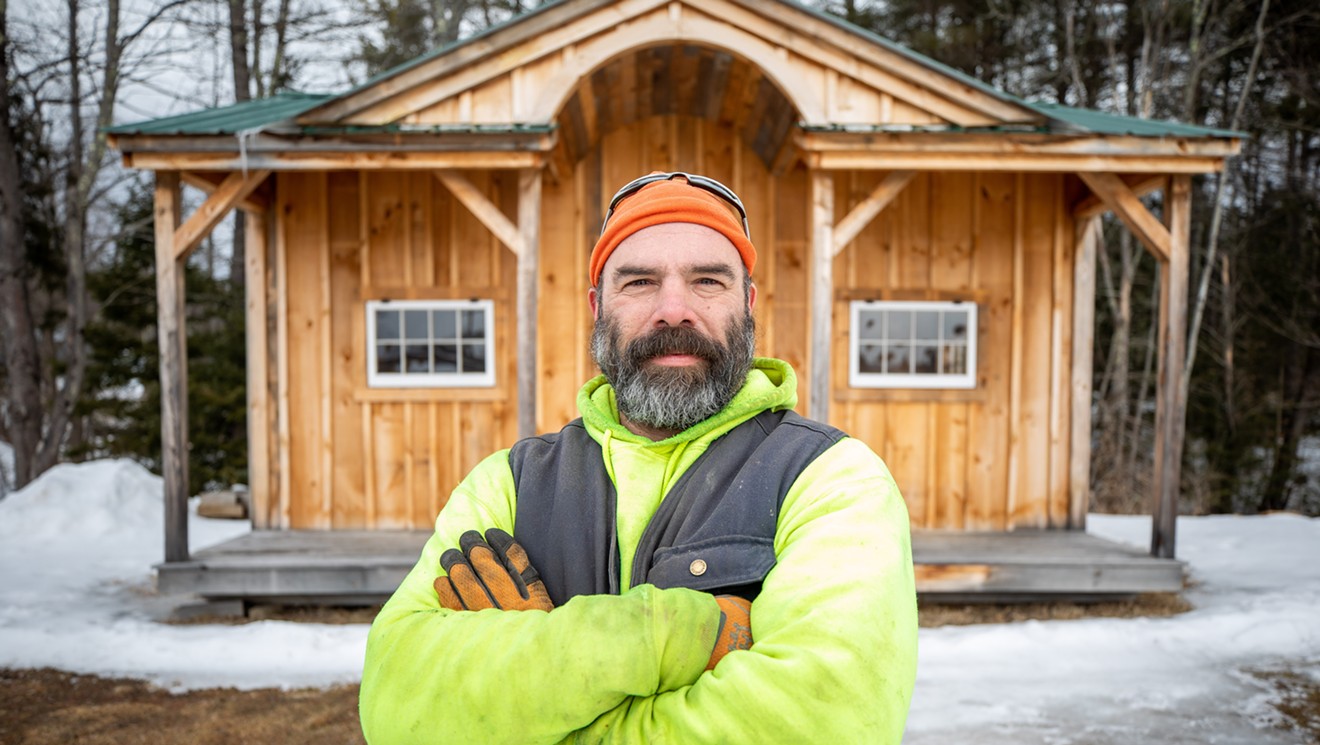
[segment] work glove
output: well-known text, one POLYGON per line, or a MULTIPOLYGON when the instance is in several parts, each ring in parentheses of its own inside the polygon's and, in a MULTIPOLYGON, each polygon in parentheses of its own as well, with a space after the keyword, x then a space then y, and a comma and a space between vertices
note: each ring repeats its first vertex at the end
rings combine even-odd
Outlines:
POLYGON ((524 549, 505 531, 492 527, 486 531, 485 539, 475 530, 465 532, 460 538, 460 549, 449 549, 440 556, 440 564, 448 576, 438 577, 433 584, 442 606, 451 610, 480 610, 488 608, 507 610, 552 610, 554 606, 538 573, 531 565, 524 549))
POLYGON ((753 642, 750 618, 751 602, 738 596, 722 595, 716 597, 720 610, 720 620, 715 644, 705 670, 713 670, 721 659, 731 651, 749 649, 753 642))

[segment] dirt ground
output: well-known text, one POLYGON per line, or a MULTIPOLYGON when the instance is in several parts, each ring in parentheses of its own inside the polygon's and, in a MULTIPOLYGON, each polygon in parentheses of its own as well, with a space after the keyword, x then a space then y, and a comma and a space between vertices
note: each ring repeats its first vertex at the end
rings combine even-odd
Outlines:
MULTIPOLYGON (((227 745, 232 743, 345 744, 363 743, 357 713, 357 685, 323 689, 238 691, 231 689, 209 689, 175 695, 139 681, 103 678, 45 669, 0 671, 0 745, 52 745, 70 743, 90 745, 227 745)), ((1063 603, 1010 605, 922 606, 919 619, 923 627, 1029 620, 1060 620, 1095 617, 1171 616, 1191 609, 1179 594, 1155 594, 1124 601, 1086 604, 1063 603)), ((1308 678, 1285 670, 1252 672, 1280 692, 1279 712, 1293 729, 1320 742, 1320 686, 1308 678)), ((376 609, 340 609, 318 610, 257 607, 244 619, 194 619, 189 623, 212 622, 238 623, 258 619, 350 623, 369 622, 376 609)))

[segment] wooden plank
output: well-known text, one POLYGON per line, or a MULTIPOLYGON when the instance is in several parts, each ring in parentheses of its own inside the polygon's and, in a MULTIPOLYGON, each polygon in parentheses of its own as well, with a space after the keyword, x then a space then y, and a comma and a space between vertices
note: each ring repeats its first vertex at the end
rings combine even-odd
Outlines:
POLYGON ((156 174, 154 201, 158 344, 160 362, 162 451, 161 466, 164 482, 164 558, 166 562, 187 562, 189 555, 187 498, 189 494, 188 471, 188 377, 186 343, 186 306, 183 263, 174 245, 181 212, 180 180, 177 173, 165 172, 156 174))
POLYGON ((271 403, 267 382, 269 377, 268 339, 266 319, 268 306, 267 283, 268 222, 264 213, 249 214, 245 223, 245 320, 248 459, 248 482, 254 527, 265 528, 272 498, 270 477, 271 439, 270 421, 271 403))
POLYGON ((324 388, 329 374, 325 324, 329 323, 327 261, 327 194, 326 173, 295 174, 288 180, 288 208, 284 212, 287 277, 286 285, 287 301, 288 410, 290 423, 294 423, 289 444, 290 490, 288 494, 289 527, 323 529, 330 528, 328 465, 325 460, 330 454, 326 416, 330 400, 324 388))
POLYGON ((1071 313, 1073 309, 1073 283, 1075 252, 1072 245, 1073 227, 1062 176, 1053 176, 1052 181, 1055 191, 1053 195, 1052 298, 1050 325, 1050 382, 1047 517, 1047 528, 1072 528, 1069 506, 1070 468, 1069 452, 1070 438, 1069 417, 1072 413, 1072 346, 1068 340, 1071 329, 1071 313))
POLYGON ((528 170, 519 173, 517 214, 521 246, 517 262, 517 339, 516 343, 518 407, 518 437, 523 438, 533 436, 536 432, 537 412, 537 372, 539 364, 537 338, 538 332, 537 317, 539 290, 539 269, 542 193, 542 173, 538 170, 528 170))
POLYGON ((581 164, 576 164, 568 179, 544 184, 541 238, 539 249, 541 267, 538 310, 538 351, 540 356, 538 390, 538 432, 563 424, 576 416, 573 406, 577 389, 587 377, 577 364, 585 341, 580 332, 585 315, 582 302, 585 292, 585 257, 589 254, 583 240, 587 230, 583 224, 585 191, 581 164))
MULTIPOLYGON (((975 195, 973 174, 951 173, 932 177, 930 224, 930 288, 957 293, 969 293, 972 285, 974 213, 975 195)), ((968 491, 967 478, 969 459, 968 404, 950 401, 931 405, 931 499, 926 525, 933 528, 961 529, 964 523, 968 491)), ((972 391, 983 396, 983 391, 972 391)))
POLYGON ((237 171, 243 168, 277 171, 382 170, 421 170, 512 169, 538 167, 544 160, 543 152, 553 150, 553 138, 546 136, 544 146, 535 151, 454 151, 450 152, 423 150, 401 151, 397 145, 388 149, 372 150, 358 149, 342 152, 285 152, 249 153, 245 158, 236 152, 161 152, 133 153, 124 157, 127 167, 144 170, 237 171))
POLYGON ((973 250, 972 284, 986 293, 985 298, 978 301, 978 356, 977 389, 985 392, 985 400, 968 407, 969 456, 964 528, 968 530, 1001 530, 1006 527, 1009 504, 1009 465, 1012 451, 1010 417, 1012 407, 1014 290, 1015 266, 1014 237, 1017 220, 1017 177, 1007 174, 977 174, 975 181, 975 200, 973 206, 973 250))
POLYGON ((522 237, 517 226, 483 193, 465 177, 459 173, 447 171, 437 171, 435 175, 464 206, 497 238, 517 256, 521 255, 524 249, 522 237))
POLYGON ((1075 256, 1073 277, 1072 400, 1069 475, 1069 528, 1083 529, 1090 502, 1091 418, 1095 313, 1096 267, 1097 252, 1102 244, 1101 220, 1097 215, 1085 219, 1077 218, 1074 224, 1075 256))
POLYGON ((1170 253, 1168 229, 1153 215, 1149 212, 1118 175, 1111 173, 1083 173, 1078 174, 1091 190, 1103 201, 1157 259, 1167 262, 1170 253))
POLYGON ((859 234, 862 229, 867 225, 897 197, 916 175, 916 171, 897 171, 887 175, 866 198, 856 205, 838 223, 835 230, 833 252, 835 256, 859 234))
MULTIPOLYGON (((805 169, 797 168, 773 180, 773 212, 769 217, 773 226, 775 262, 773 294, 760 302, 767 304, 763 311, 774 316, 771 354, 790 363, 798 373, 798 412, 805 413, 808 405, 811 377, 809 343, 811 332, 810 298, 811 294, 811 207, 809 175, 805 169)), ((735 142, 733 153, 735 157, 739 151, 735 142)))
POLYGON ((366 512, 366 482, 361 405, 354 399, 354 391, 366 385, 366 347, 364 306, 357 293, 363 255, 362 235, 367 218, 360 208, 362 184, 360 173, 336 172, 328 176, 327 190, 329 204, 338 206, 328 211, 331 309, 329 324, 331 330, 330 387, 332 402, 330 417, 333 449, 331 453, 333 494, 331 522, 336 530, 368 528, 366 512))
POLYGON ((364 244, 366 256, 363 266, 363 285, 405 286, 409 283, 405 271, 407 246, 406 207, 408 199, 404 173, 396 172, 362 174, 365 204, 363 217, 365 229, 364 244))
MULTIPOLYGON (((1093 156, 1129 160, 1136 166, 1145 158, 1163 159, 1181 156, 1201 161, 1231 157, 1239 152, 1240 142, 1234 139, 1162 138, 1067 133, 1003 132, 985 133, 958 131, 894 131, 859 128, 851 130, 810 130, 799 133, 797 137, 804 149, 821 153, 858 154, 865 152, 877 155, 909 153, 938 160, 943 156, 1009 157, 1093 156)), ((1134 174, 1146 174, 1155 172, 1147 168, 1109 170, 1134 174)))
POLYGON ((374 528, 391 530, 404 529, 410 527, 411 495, 407 488, 405 454, 408 448, 406 440, 412 434, 404 426, 404 411, 408 404, 391 404, 372 405, 372 424, 370 445, 374 471, 375 517, 374 528))
POLYGON ((191 216, 174 231, 173 247, 177 261, 185 259, 229 212, 261 184, 269 174, 269 170, 237 171, 229 175, 191 216))
POLYGON ((1176 545, 1176 521, 1180 488, 1181 462, 1185 421, 1185 403, 1180 382, 1185 358, 1188 301, 1188 278, 1190 249, 1191 185, 1189 176, 1173 176, 1166 200, 1170 246, 1169 258, 1161 264, 1160 284, 1159 349, 1156 401, 1156 436, 1154 471, 1155 511, 1153 522, 1151 554, 1163 558, 1174 558, 1176 545))
POLYGON ((1052 366, 1051 351, 1051 313, 1053 306, 1053 261, 1055 197, 1062 187, 1057 176, 1033 175, 1023 177, 1021 247, 1015 284, 1019 299, 1015 307, 1014 341, 1017 387, 1013 464, 1016 469, 1016 491, 1009 496, 1015 501, 1008 517, 1011 528, 1043 528, 1047 525, 1050 466, 1050 409, 1052 366))
POLYGON ((806 159, 810 167, 828 170, 888 170, 1028 172, 1128 173, 1191 174, 1220 172, 1223 168, 1224 156, 1199 157, 1176 155, 1139 156, 1119 155, 1037 155, 1029 153, 1005 154, 994 152, 971 153, 915 152, 876 152, 868 150, 828 151, 812 151, 799 139, 798 144, 808 155, 806 159))
POLYGON ((811 370, 809 408, 809 416, 823 422, 828 422, 831 379, 831 352, 833 298, 834 214, 834 175, 824 171, 812 171, 810 176, 811 232, 811 258, 810 303, 811 330, 808 359, 811 370))

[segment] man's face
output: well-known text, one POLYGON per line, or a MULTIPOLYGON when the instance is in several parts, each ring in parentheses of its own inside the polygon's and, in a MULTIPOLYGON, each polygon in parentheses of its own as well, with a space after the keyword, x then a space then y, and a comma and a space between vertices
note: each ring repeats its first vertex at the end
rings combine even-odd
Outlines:
POLYGON ((745 285, 746 272, 736 248, 718 232, 702 225, 671 223, 643 229, 625 239, 611 255, 602 272, 599 287, 589 290, 589 299, 596 322, 592 340, 592 355, 614 388, 620 411, 627 420, 670 435, 692 426, 722 409, 740 388, 751 365, 754 343, 754 326, 751 315, 756 289, 745 285))

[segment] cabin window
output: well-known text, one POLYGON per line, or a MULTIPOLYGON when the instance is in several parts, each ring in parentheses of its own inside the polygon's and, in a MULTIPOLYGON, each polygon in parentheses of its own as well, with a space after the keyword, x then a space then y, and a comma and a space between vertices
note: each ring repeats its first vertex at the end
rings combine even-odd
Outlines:
POLYGON ((976 386, 976 353, 977 305, 971 302, 917 301, 852 301, 851 306, 850 341, 850 386, 858 388, 879 388, 970 389, 976 386))
POLYGON ((366 311, 368 386, 379 388, 406 387, 490 387, 494 385, 493 332, 493 300, 420 300, 390 301, 367 301, 366 311))

